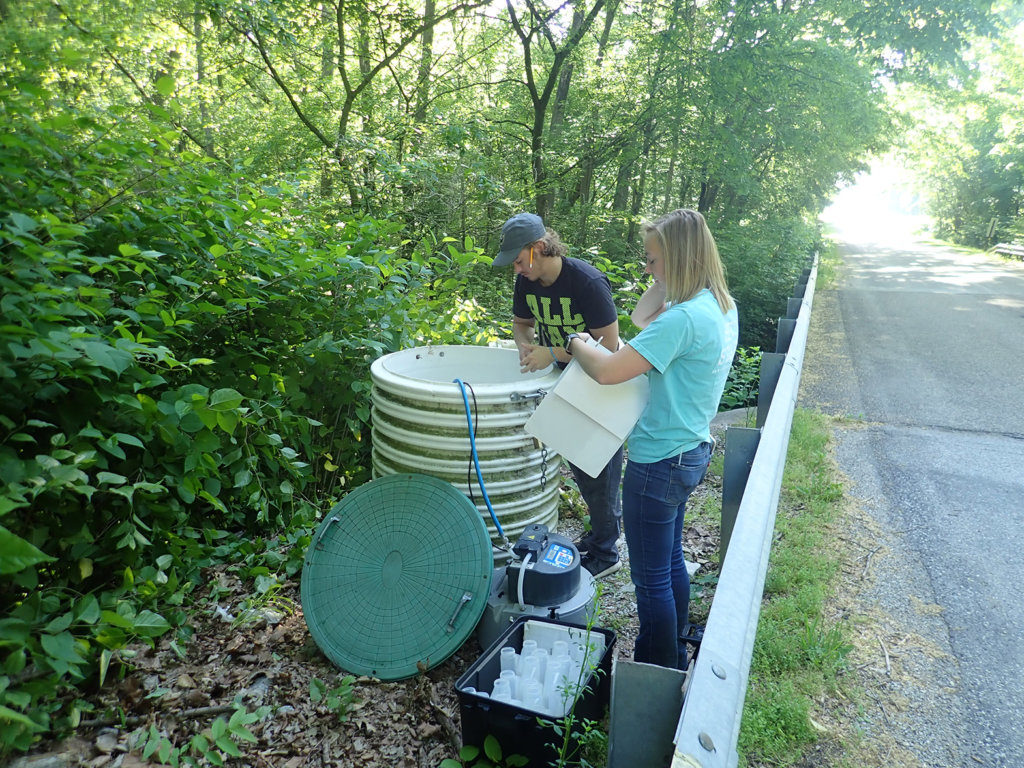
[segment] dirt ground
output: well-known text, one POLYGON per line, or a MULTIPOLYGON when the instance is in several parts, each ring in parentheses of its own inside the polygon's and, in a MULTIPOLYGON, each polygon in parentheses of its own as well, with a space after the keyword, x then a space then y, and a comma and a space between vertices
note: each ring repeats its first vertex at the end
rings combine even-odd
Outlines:
MULTIPOLYGON (((255 740, 235 739, 241 754, 227 764, 269 768, 435 768, 446 758, 455 758, 462 743, 456 680, 483 652, 474 635, 446 662, 413 678, 389 683, 362 676, 354 680, 348 706, 331 708, 324 699, 315 701, 310 692, 314 679, 333 690, 347 674, 331 663, 314 643, 301 611, 298 578, 275 596, 274 602, 244 621, 239 621, 240 606, 251 590, 222 566, 204 574, 222 596, 218 605, 202 603, 190 621, 196 632, 181 657, 171 646, 170 638, 163 638, 152 648, 139 644, 103 688, 86 694, 93 712, 82 719, 75 736, 61 743, 43 743, 33 754, 12 761, 12 768, 131 768, 158 764, 161 752, 146 752, 147 740, 165 741, 164 759, 176 748, 181 756, 196 755, 187 748, 196 733, 215 743, 214 720, 228 720, 239 701, 250 713, 267 706, 265 717, 246 726, 255 740)), ((598 625, 616 631, 616 655, 630 658, 637 629, 634 595, 628 571, 628 549, 622 544, 625 567, 601 581, 598 625)), ((718 544, 717 529, 694 514, 685 536, 687 557, 709 573, 718 544)), ((578 494, 563 491, 563 516, 558 532, 575 539, 582 531, 578 494)), ((711 597, 695 585, 694 621, 703 621, 711 597)), ((691 501, 720 494, 720 478, 710 475, 691 501)))

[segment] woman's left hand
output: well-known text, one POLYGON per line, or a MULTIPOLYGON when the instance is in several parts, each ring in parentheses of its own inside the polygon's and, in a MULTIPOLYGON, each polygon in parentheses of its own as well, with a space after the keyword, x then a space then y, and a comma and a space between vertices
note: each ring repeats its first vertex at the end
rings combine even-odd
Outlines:
MULTIPOLYGON (((581 332, 576 334, 576 338, 574 341, 585 344, 591 341, 592 337, 589 333, 585 332, 581 332)), ((576 343, 570 345, 571 349, 576 349, 576 343)))

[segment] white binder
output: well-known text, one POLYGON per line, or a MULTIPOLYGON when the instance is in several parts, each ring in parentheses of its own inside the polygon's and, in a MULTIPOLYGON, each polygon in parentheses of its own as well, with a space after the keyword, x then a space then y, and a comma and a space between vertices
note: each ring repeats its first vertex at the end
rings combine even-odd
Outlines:
MULTIPOLYGON (((524 431, 547 445, 592 477, 596 477, 619 447, 623 445, 647 404, 649 394, 647 376, 639 376, 617 385, 601 385, 587 375, 577 361, 573 359, 524 425, 524 431)), ((608 354, 612 354, 602 346, 596 347, 608 354)))

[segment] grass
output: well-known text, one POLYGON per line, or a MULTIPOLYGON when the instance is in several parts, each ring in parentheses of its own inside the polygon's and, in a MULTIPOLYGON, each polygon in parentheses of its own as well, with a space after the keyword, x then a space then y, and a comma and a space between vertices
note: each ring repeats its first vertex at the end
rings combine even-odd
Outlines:
POLYGON ((819 737, 811 714, 816 699, 841 687, 851 647, 845 623, 829 623, 824 616, 825 605, 840 565, 828 542, 829 526, 835 521, 844 490, 836 481, 827 451, 831 433, 828 417, 798 409, 794 417, 768 573, 754 649, 738 747, 742 766, 784 766, 798 764, 807 748, 819 737))
POLYGON ((836 242, 828 238, 819 252, 819 260, 816 281, 816 290, 835 288, 838 278, 838 271, 841 264, 841 259, 838 253, 836 242))

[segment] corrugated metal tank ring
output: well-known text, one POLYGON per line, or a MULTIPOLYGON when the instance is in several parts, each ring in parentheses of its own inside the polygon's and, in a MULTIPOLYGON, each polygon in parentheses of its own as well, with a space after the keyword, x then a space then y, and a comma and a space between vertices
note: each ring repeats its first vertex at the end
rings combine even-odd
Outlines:
POLYGON ((556 530, 558 517, 560 455, 543 447, 522 429, 543 395, 553 387, 561 372, 554 366, 539 372, 521 374, 517 350, 508 348, 446 345, 407 349, 381 357, 372 364, 372 463, 375 476, 406 472, 428 474, 445 480, 473 499, 495 544, 501 543, 473 469, 465 405, 456 377, 464 382, 475 427, 475 443, 487 494, 506 536, 514 542, 526 527, 538 522, 556 530))

